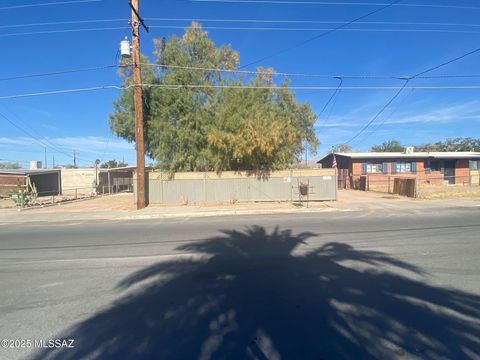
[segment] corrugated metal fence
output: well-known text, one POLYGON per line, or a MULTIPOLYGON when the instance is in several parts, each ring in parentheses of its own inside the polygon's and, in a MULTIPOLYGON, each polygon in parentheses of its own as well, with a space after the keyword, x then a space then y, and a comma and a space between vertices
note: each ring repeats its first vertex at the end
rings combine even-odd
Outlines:
MULTIPOLYGON (((302 197, 302 200, 335 200, 337 192, 335 169, 309 169, 307 170, 289 170, 270 173, 267 177, 257 177, 253 175, 249 176, 245 173, 225 172, 218 174, 214 172, 190 172, 170 174, 159 172, 148 172, 146 188, 149 203, 164 204, 196 204, 216 202, 255 201, 298 201, 300 197, 299 192, 300 183, 308 186, 308 197, 302 197)), ((135 179, 134 181, 134 191, 136 192, 135 179)))

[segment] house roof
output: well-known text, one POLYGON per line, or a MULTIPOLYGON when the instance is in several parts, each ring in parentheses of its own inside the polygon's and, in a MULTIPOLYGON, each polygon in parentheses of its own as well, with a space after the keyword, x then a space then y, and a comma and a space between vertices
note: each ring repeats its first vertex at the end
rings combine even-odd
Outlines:
MULTIPOLYGON (((384 159, 388 158, 407 159, 429 158, 438 159, 480 159, 480 152, 414 152, 410 153, 400 152, 352 152, 348 153, 333 153, 337 156, 341 156, 348 157, 352 159, 384 159)), ((332 154, 328 154, 321 159, 317 162, 319 163, 324 159, 332 154)))
POLYGON ((61 169, 0 169, 0 174, 15 175, 25 176, 30 175, 46 174, 51 173, 60 173, 61 169))

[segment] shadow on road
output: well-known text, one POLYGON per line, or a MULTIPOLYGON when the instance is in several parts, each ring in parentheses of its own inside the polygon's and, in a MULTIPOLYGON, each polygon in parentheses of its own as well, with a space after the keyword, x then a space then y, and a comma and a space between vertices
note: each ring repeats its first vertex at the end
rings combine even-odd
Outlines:
POLYGON ((61 333, 61 338, 74 338, 76 348, 43 350, 32 356, 38 359, 67 359, 90 358, 108 359, 131 358, 182 359, 338 359, 393 358, 398 357, 430 359, 480 358, 480 296, 452 289, 432 286, 423 281, 421 269, 379 252, 362 251, 341 243, 329 243, 300 255, 293 255, 294 250, 316 235, 311 233, 292 234, 290 230, 277 229, 268 234, 263 227, 253 227, 240 231, 224 231, 222 236, 178 247, 184 251, 205 253, 209 258, 195 258, 162 262, 133 273, 118 285, 119 291, 131 290, 109 308, 61 333))

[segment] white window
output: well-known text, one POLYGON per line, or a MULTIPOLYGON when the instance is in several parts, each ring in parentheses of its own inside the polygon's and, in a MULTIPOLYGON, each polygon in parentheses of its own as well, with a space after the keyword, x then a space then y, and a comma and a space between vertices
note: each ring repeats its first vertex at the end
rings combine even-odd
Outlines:
POLYGON ((382 163, 367 163, 366 166, 366 172, 369 173, 381 173, 382 171, 382 163))
POLYGON ((412 172, 412 166, 411 162, 398 162, 394 165, 396 166, 396 172, 399 173, 412 172))

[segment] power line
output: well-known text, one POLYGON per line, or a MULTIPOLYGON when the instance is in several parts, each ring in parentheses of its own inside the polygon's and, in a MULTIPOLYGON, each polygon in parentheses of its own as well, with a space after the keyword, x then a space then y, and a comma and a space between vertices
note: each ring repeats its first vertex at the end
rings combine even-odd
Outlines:
POLYGON ((122 30, 129 29, 129 27, 124 26, 122 27, 112 27, 90 28, 71 29, 55 30, 38 31, 26 32, 12 33, 4 34, 0 34, 0 37, 7 37, 18 36, 33 35, 54 34, 65 33, 86 32, 99 31, 122 30))
MULTIPOLYGON (((473 50, 452 59, 448 61, 442 63, 436 66, 431 67, 425 70, 418 73, 417 74, 406 79, 404 84, 395 94, 380 110, 366 125, 351 138, 346 142, 346 144, 350 143, 365 131, 388 107, 402 92, 403 90, 407 89, 408 82, 414 79, 429 72, 433 71, 457 61, 480 51, 480 48, 478 48, 473 50)), ((408 87, 408 88, 413 89, 420 89, 417 87, 408 87)), ((380 126, 375 129, 376 132, 380 127, 380 126)))
POLYGON ((356 143, 356 147, 377 131, 384 125, 387 120, 391 118, 396 111, 404 104, 406 100, 414 91, 414 89, 412 89, 407 95, 403 97, 403 98, 395 107, 390 113, 389 115, 382 120, 380 124, 379 124, 369 133, 362 139, 356 143))
POLYGON ((101 2, 104 0, 73 0, 71 1, 65 1, 53 2, 43 3, 31 4, 15 5, 11 6, 1 7, 0 10, 7 10, 23 8, 37 7, 48 6, 67 5, 85 3, 101 2))
MULTIPOLYGON (((57 152, 70 157, 70 154, 61 150, 55 146, 50 145, 49 143, 37 138, 33 134, 21 127, 9 118, 4 114, 0 112, 0 116, 17 129, 19 130, 35 141, 35 142, 43 147, 49 148, 51 150, 55 152, 57 152)), ((86 162, 90 162, 92 160, 81 159, 86 162)))
MULTIPOLYGON (((325 110, 328 106, 331 101, 335 98, 335 100, 333 104, 331 109, 332 109, 336 102, 337 97, 340 91, 341 87, 343 83, 343 79, 340 79, 340 82, 337 88, 332 94, 330 98, 329 98, 327 102, 322 109, 319 115, 318 114, 319 119, 323 114, 325 110)), ((319 132, 324 127, 330 115, 331 111, 330 109, 329 115, 326 117, 325 118, 321 125, 319 129, 319 132)))
MULTIPOLYGON (((280 19, 229 19, 207 18, 145 18, 145 20, 152 21, 169 21, 176 22, 181 21, 190 22, 194 21, 203 22, 215 22, 238 23, 276 23, 299 24, 342 24, 348 21, 328 20, 302 20, 280 19)), ((355 24, 370 25, 403 25, 426 26, 441 26, 474 27, 480 27, 480 24, 462 23, 429 22, 410 22, 388 21, 356 21, 355 24)), ((103 20, 106 21, 116 21, 114 20, 103 20)), ((0 26, 1 28, 10 26, 0 26)), ((17 25, 21 27, 25 25, 17 25)))
MULTIPOLYGON (((297 77, 332 79, 372 80, 404 80, 411 76, 399 75, 387 75, 383 76, 371 75, 335 75, 308 73, 273 72, 263 71, 235 70, 218 68, 198 67, 188 66, 166 65, 162 65, 147 63, 141 63, 142 66, 149 66, 161 68, 181 69, 199 71, 206 71, 231 73, 253 75, 269 75, 274 76, 297 77)), ((80 68, 75 68, 43 73, 27 74, 1 78, 0 81, 5 81, 30 78, 69 74, 74 73, 87 72, 113 68, 125 68, 129 66, 125 65, 106 65, 104 66, 100 66, 80 68)), ((480 74, 455 74, 453 75, 419 76, 415 77, 419 79, 438 79, 461 78, 476 78, 480 77, 480 74)))
MULTIPOLYGON (((347 21, 319 20, 297 20, 275 19, 228 19, 206 18, 153 18, 145 18, 145 20, 152 21, 179 22, 179 21, 190 22, 195 21, 204 22, 245 23, 253 23, 308 24, 342 24, 347 21)), ((5 25, 1 25, 0 29, 5 29, 27 27, 47 26, 68 25, 73 25, 93 23, 118 22, 128 21, 128 19, 116 18, 118 19, 102 19, 80 20, 62 21, 20 24, 5 25)), ((357 21, 356 24, 365 25, 387 25, 416 26, 436 26, 459 27, 480 27, 480 24, 464 23, 425 22, 409 22, 387 21, 357 21)))
MULTIPOLYGON (((386 80, 390 79, 399 80, 404 80, 409 78, 412 76, 400 75, 388 75, 384 76, 370 75, 332 75, 309 73, 296 73, 280 72, 276 71, 272 72, 268 71, 238 70, 225 69, 221 68, 196 67, 190 66, 168 65, 163 65, 147 63, 141 63, 142 66, 149 66, 161 68, 182 69, 188 70, 209 71, 216 71, 220 72, 244 74, 255 75, 268 75, 275 76, 298 77, 307 77, 329 79, 342 79, 365 80, 386 80)), ((480 77, 480 74, 461 74, 457 75, 416 76, 415 77, 419 79, 431 79, 462 78, 473 78, 480 77)))
MULTIPOLYGON (((188 1, 195 2, 228 3, 246 3, 269 4, 299 5, 308 5, 331 6, 379 6, 388 5, 385 3, 363 2, 338 2, 316 1, 291 1, 287 0, 283 1, 279 0, 190 0, 188 1)), ((405 3, 403 4, 396 4, 393 6, 404 7, 410 7, 433 8, 453 9, 468 10, 480 10, 480 7, 472 6, 446 5, 420 4, 405 3)))
MULTIPOLYGON (((284 31, 282 32, 291 31, 305 32, 312 31, 310 32, 325 31, 325 34, 336 31, 351 32, 403 32, 436 33, 451 33, 474 34, 479 34, 480 31, 470 30, 440 29, 418 29, 414 28, 410 29, 393 29, 371 28, 350 28, 346 29, 332 28, 323 28, 281 27, 243 27, 221 26, 205 26, 201 29, 210 30, 225 30, 236 31, 240 30, 244 31, 284 31)), ((184 29, 184 26, 158 25, 151 25, 150 28, 159 29, 184 29)))
MULTIPOLYGON (((115 85, 104 85, 84 88, 74 88, 39 92, 0 96, 0 100, 40 96, 64 94, 85 92, 101 90, 126 90, 134 87, 134 85, 123 86, 115 85)), ((214 85, 192 84, 151 84, 145 83, 139 85, 146 88, 160 88, 173 90, 178 89, 190 89, 213 88, 233 89, 246 90, 261 89, 280 90, 283 88, 276 86, 260 86, 238 85, 214 85)), ((395 86, 343 86, 341 90, 394 90, 403 89, 430 90, 476 90, 480 89, 480 85, 450 85, 446 86, 411 86, 407 87, 395 86)), ((289 86, 287 90, 334 90, 338 87, 332 86, 289 86)))
POLYGON ((424 71, 420 72, 413 76, 413 78, 416 78, 424 74, 435 70, 445 66, 462 59, 468 56, 476 53, 480 51, 480 48, 478 48, 473 50, 455 58, 440 64, 436 66, 430 68, 424 71))
POLYGON ((42 136, 31 127, 24 121, 21 119, 14 113, 10 111, 10 112, 18 121, 22 123, 24 127, 30 128, 31 131, 39 137, 43 138, 42 139, 42 143, 44 141, 49 144, 52 148, 56 149, 61 152, 62 151, 66 150, 64 148, 63 150, 59 147, 58 147, 54 144, 48 139, 46 137, 42 136), (59 149, 61 150, 58 150, 59 149))
POLYGON ((63 153, 63 152, 53 148, 48 144, 39 139, 33 135, 28 131, 18 125, 10 119, 7 116, 0 112, 0 117, 1 117, 11 124, 13 126, 19 130, 24 133, 31 138, 36 142, 42 146, 45 147, 56 150, 58 152, 63 153))
POLYGON ((338 26, 333 29, 324 31, 320 34, 300 42, 296 44, 280 50, 249 63, 240 68, 244 68, 258 63, 271 58, 275 56, 291 50, 299 47, 316 40, 329 34, 342 29, 347 26, 357 21, 359 21, 372 15, 382 11, 392 6, 397 3, 403 0, 396 0, 391 3, 384 5, 381 7, 370 12, 338 26))
MULTIPOLYGON (((398 33, 408 33, 412 32, 419 33, 442 33, 479 34, 480 31, 470 30, 438 29, 393 29, 371 28, 358 28, 340 29, 339 27, 333 28, 297 28, 275 27, 238 27, 216 26, 201 27, 206 30, 248 31, 275 31, 314 32, 322 31, 323 33, 296 45, 277 52, 261 60, 255 61, 243 66, 243 68, 290 50, 301 46, 316 39, 324 36, 335 31, 350 32, 370 32, 385 33, 389 32, 398 33)), ((54 30, 34 31, 0 34, 0 37, 13 37, 22 36, 43 35, 67 33, 93 32, 98 31, 105 31, 124 30, 129 28, 125 26, 120 26, 116 27, 104 27, 88 28, 70 29, 54 30)), ((161 29, 185 29, 185 26, 153 25, 148 28, 161 29)))
POLYGON ((68 74, 72 73, 87 72, 100 70, 113 68, 117 68, 119 65, 109 65, 105 66, 91 67, 83 68, 69 69, 51 72, 31 74, 21 75, 8 77, 0 78, 0 81, 4 81, 21 79, 50 76, 68 74))
POLYGON ((376 114, 369 122, 362 127, 360 131, 357 132, 354 136, 344 143, 347 144, 351 143, 354 140, 364 132, 390 105, 402 92, 406 87, 409 81, 410 80, 406 80, 404 84, 394 95, 376 114))
POLYGON ((94 23, 113 22, 128 21, 128 19, 94 19, 90 20, 84 20, 64 21, 48 22, 34 23, 18 24, 8 25, 4 25, 0 26, 0 29, 18 28, 23 27, 49 26, 64 25, 73 25, 90 23, 94 23))

